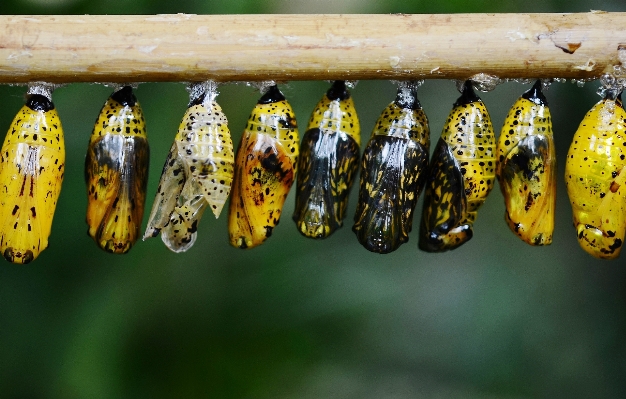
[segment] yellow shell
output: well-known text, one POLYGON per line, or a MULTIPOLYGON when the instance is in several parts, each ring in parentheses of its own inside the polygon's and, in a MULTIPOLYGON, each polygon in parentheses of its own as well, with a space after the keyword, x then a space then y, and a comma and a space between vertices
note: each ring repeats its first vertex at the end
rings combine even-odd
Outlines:
POLYGON ((614 100, 607 97, 595 105, 585 116, 575 134, 567 156, 565 175, 567 190, 572 207, 574 223, 579 243, 584 250, 595 257, 605 259, 612 259, 618 257, 623 244, 626 231, 626 153, 624 149, 626 145, 626 113, 620 99, 614 100))
POLYGON ((516 101, 506 117, 498 142, 497 149, 498 158, 496 172, 504 198, 506 207, 505 218, 511 230, 529 245, 547 245, 551 243, 554 226, 554 216, 556 197, 556 157, 550 112, 545 98, 541 92, 541 83, 539 79, 534 86, 516 101))
POLYGON ((171 251, 183 252, 189 249, 196 240, 198 223, 208 205, 217 219, 230 192, 233 175, 233 147, 227 120, 221 108, 214 99, 216 93, 210 90, 190 103, 181 123, 167 159, 165 163, 145 234, 144 239, 161 234, 162 240, 171 251))
POLYGON ((230 245, 241 248, 251 248, 261 244, 270 236, 274 227, 278 224, 284 202, 293 183, 296 173, 299 150, 299 141, 297 125, 293 110, 276 86, 272 86, 261 98, 253 110, 243 133, 236 157, 235 175, 229 211, 229 229, 230 245))
POLYGON ((119 254, 127 253, 139 237, 144 209, 149 163, 149 148, 146 135, 145 122, 142 110, 129 85, 112 94, 102 108, 92 133, 85 162, 85 175, 88 194, 87 223, 89 227, 88 233, 101 248, 108 252, 119 254))
POLYGON ((430 132, 427 118, 417 98, 416 88, 400 86, 396 100, 383 110, 376 123, 363 155, 360 180, 359 199, 354 218, 355 222, 353 229, 359 241, 367 250, 378 253, 390 253, 409 240, 408 235, 412 229, 413 213, 420 194, 424 186, 427 168, 430 141, 429 136, 430 132))
POLYGON ((343 81, 335 81, 314 109, 301 145, 296 188, 296 205, 293 218, 300 233, 311 238, 325 238, 342 226, 348 201, 348 195, 359 165, 360 126, 353 100, 343 81))
POLYGON ((28 95, 26 103, 17 114, 10 127, 1 150, 0 161, 0 251, 9 262, 26 264, 35 259, 47 247, 53 218, 64 174, 65 152, 63 132, 60 120, 52 102, 47 98, 38 94, 28 95))
POLYGON ((472 226, 475 220, 479 207, 483 204, 494 185, 496 164, 495 153, 496 142, 489 114, 483 103, 473 90, 470 82, 466 82, 462 93, 449 115, 431 161, 429 177, 427 182, 419 245, 420 249, 431 252, 438 252, 456 248, 471 239, 473 232, 472 226))

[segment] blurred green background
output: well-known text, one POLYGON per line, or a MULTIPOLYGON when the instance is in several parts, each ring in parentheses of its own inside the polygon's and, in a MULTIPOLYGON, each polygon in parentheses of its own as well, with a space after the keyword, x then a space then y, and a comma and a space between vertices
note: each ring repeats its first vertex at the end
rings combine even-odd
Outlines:
MULTIPOLYGON (((597 101, 597 81, 580 88, 571 83, 554 84, 546 94, 551 104, 559 163, 558 198, 554 244, 534 249, 516 238, 505 225, 503 199, 497 186, 480 211, 472 241, 452 252, 431 255, 416 249, 422 203, 420 199, 411 240, 390 255, 373 255, 360 246, 351 230, 356 195, 352 194, 346 226, 323 242, 302 238, 290 218, 294 203, 293 190, 286 204, 282 221, 266 244, 248 251, 233 248, 227 243, 226 209, 218 221, 205 214, 195 246, 185 254, 170 253, 158 238, 139 243, 127 256, 115 256, 100 251, 86 234, 83 162, 92 124, 111 89, 95 84, 73 84, 57 90, 53 96, 65 128, 67 152, 66 173, 48 249, 28 267, 5 263, 0 270, 0 398, 536 398, 626 398, 626 255, 611 262, 595 260, 578 248, 562 175, 569 142, 586 111, 597 101)), ((2 0, 0 14, 321 13, 582 12, 590 10, 624 11, 623 0, 602 1, 542 0, 489 2, 485 1, 274 0, 270 1, 122 0, 115 3, 84 0, 2 0)), ((152 150, 147 209, 149 213, 160 172, 189 97, 182 83, 141 84, 135 93, 144 107, 152 150)), ((362 121, 363 149, 379 112, 394 98, 395 88, 389 81, 361 81, 352 92, 362 121)), ((430 120, 433 144, 438 138, 446 116, 458 94, 452 81, 428 81, 421 87, 420 98, 430 120)), ((238 143, 245 121, 260 94, 248 86, 222 85, 218 99, 229 119, 234 143, 238 143)), ((328 86, 328 82, 293 82, 280 86, 296 110, 302 134, 310 113, 328 86)), ((529 86, 510 82, 482 95, 498 132, 510 105, 529 86)), ((23 103, 25 87, 0 86, 0 127, 5 130, 23 103)))

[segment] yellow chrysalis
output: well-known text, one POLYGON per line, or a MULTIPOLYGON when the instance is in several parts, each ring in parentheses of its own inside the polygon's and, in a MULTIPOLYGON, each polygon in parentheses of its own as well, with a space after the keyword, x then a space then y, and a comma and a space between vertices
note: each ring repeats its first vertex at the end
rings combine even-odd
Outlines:
POLYGON ((231 245, 241 248, 251 248, 261 244, 270 236, 274 227, 278 224, 284 203, 296 175, 299 139, 296 120, 293 110, 276 85, 272 85, 260 99, 250 115, 237 152, 233 190, 229 211, 229 233, 231 245))
POLYGON ((401 84, 398 90, 396 99, 383 110, 376 123, 363 155, 360 180, 359 199, 354 218, 355 222, 353 229, 359 241, 367 250, 378 253, 390 253, 406 242, 412 229, 413 213, 420 194, 424 186, 428 163, 430 140, 430 131, 427 117, 417 97, 417 87, 413 84, 401 84))
POLYGON ((342 226, 348 201, 348 195, 359 165, 360 126, 353 100, 343 80, 336 80, 317 105, 312 114, 301 144, 296 189, 296 205, 293 218, 300 233, 311 238, 325 238, 342 226))
POLYGON ((565 178, 579 244, 587 252, 597 258, 610 259, 618 257, 623 244, 626 231, 626 146, 626 114, 621 99, 610 94, 595 105, 585 116, 575 134, 567 155, 565 178))
POLYGON ((149 150, 143 113, 141 107, 130 86, 125 86, 111 95, 102 108, 92 132, 85 162, 85 176, 88 194, 87 223, 89 227, 88 233, 103 250, 111 253, 122 254, 128 252, 139 236, 144 209, 149 165, 149 150))
POLYGON ((552 121, 546 98, 542 92, 541 81, 537 80, 534 86, 520 97, 513 106, 506 117, 497 145, 498 160, 496 172, 504 198, 506 207, 505 218, 511 230, 529 245, 547 245, 551 243, 554 226, 554 216, 556 197, 556 154, 552 130, 552 121))
POLYGON ((478 210, 493 187, 495 178, 495 138, 490 118, 486 108, 481 99, 475 94, 470 81, 466 81, 461 94, 449 115, 433 155, 426 187, 425 199, 420 231, 419 248, 429 252, 440 252, 456 248, 471 239, 473 232, 472 228, 478 210))
POLYGON ((57 112, 49 96, 42 94, 28 94, 26 102, 13 121, 6 136, 0 155, 0 251, 9 262, 26 264, 37 258, 40 253, 47 247, 53 218, 64 174, 65 154, 63 131, 57 112))

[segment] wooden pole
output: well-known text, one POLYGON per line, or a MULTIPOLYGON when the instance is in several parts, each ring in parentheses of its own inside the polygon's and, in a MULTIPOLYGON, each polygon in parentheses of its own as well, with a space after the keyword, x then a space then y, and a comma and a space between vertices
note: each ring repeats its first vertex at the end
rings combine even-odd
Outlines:
POLYGON ((122 16, 116 15, 80 16, 0 16, 0 83, 23 83, 31 81, 47 81, 56 83, 89 82, 196 81, 212 79, 219 81, 354 79, 402 79, 443 78, 464 79, 479 73, 505 78, 541 78, 556 77, 586 79, 596 78, 621 66, 620 57, 626 65, 626 13, 591 12, 574 14, 329 15, 184 15, 122 16))

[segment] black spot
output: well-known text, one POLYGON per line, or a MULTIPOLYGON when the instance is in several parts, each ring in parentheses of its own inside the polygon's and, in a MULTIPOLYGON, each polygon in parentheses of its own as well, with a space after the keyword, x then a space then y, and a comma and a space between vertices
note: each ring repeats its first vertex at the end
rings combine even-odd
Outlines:
POLYGON ((22 263, 25 264, 27 264, 34 260, 34 256, 32 251, 31 250, 27 250, 24 254, 22 259, 22 263))
POLYGON ((615 239, 613 245, 610 245, 609 247, 610 253, 612 253, 616 250, 621 247, 622 243, 622 240, 618 238, 619 239, 615 239))
POLYGON ((190 228, 188 228, 188 232, 192 234, 196 232, 197 231, 197 227, 198 221, 196 218, 192 224, 190 228))

